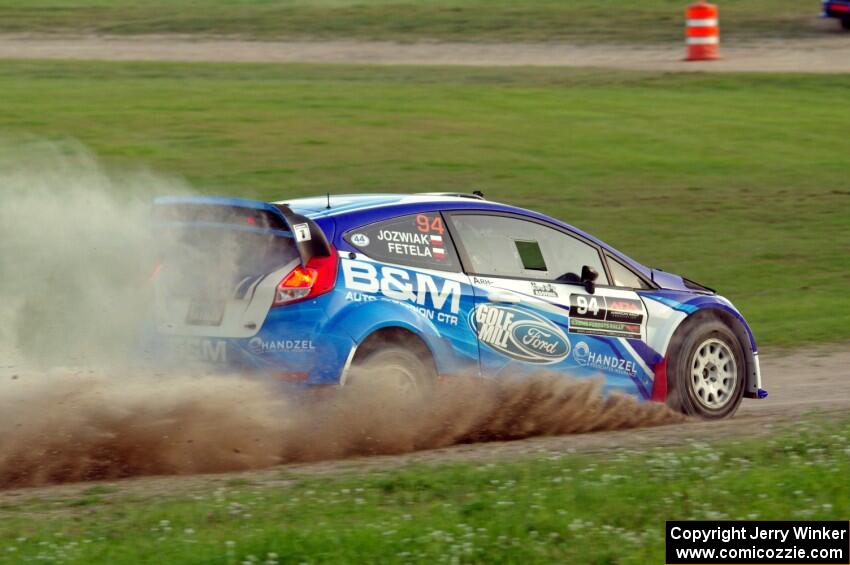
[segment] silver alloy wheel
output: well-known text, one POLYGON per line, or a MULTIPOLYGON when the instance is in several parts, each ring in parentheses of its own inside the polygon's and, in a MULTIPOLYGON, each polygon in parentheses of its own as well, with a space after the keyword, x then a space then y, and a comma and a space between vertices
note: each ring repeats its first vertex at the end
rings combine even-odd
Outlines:
POLYGON ((731 401, 736 388, 738 376, 737 366, 734 354, 726 343, 716 338, 709 338, 701 343, 696 349, 691 360, 690 384, 696 400, 705 407, 712 410, 717 410, 722 408, 731 401))
POLYGON ((405 396, 411 396, 417 394, 419 388, 418 381, 415 371, 411 368, 401 364, 397 361, 372 368, 373 374, 367 375, 372 383, 394 388, 399 391, 405 396))

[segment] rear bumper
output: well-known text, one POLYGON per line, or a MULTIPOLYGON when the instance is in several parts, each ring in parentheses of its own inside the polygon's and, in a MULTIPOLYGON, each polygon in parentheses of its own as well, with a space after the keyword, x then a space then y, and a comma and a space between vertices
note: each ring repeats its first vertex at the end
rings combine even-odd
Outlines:
POLYGON ((351 336, 339 331, 329 331, 324 306, 321 300, 271 310, 261 328, 254 336, 240 338, 188 335, 165 335, 151 328, 147 333, 142 345, 146 360, 156 365, 176 368, 202 365, 207 370, 262 376, 279 382, 313 385, 339 384, 347 358, 356 344, 351 336))
POLYGON ((354 345, 352 340, 343 336, 322 336, 321 340, 263 335, 259 335, 249 339, 235 339, 188 336, 175 336, 155 335, 148 339, 145 351, 147 360, 159 366, 175 367, 198 367, 219 372, 235 372, 240 374, 261 376, 278 382, 312 385, 338 384, 347 358, 354 345))

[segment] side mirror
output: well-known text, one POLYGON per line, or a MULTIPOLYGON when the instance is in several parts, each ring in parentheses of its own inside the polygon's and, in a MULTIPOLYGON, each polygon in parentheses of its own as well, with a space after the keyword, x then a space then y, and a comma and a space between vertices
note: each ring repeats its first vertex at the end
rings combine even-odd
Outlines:
POLYGON ((590 294, 595 294, 595 282, 598 277, 598 272, 593 268, 589 266, 585 265, 582 268, 581 277, 581 281, 584 285, 585 290, 590 294))

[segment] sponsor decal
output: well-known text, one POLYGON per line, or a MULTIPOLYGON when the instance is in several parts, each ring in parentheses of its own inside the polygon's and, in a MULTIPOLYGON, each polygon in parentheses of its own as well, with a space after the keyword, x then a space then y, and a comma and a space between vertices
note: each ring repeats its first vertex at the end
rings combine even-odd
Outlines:
POLYGON ((429 243, 429 239, 427 235, 391 230, 382 229, 378 231, 377 239, 380 241, 392 242, 396 243, 418 245, 425 245, 429 243))
POLYGON ((623 312, 627 312, 635 314, 642 314, 642 308, 639 301, 635 300, 613 298, 607 301, 609 311, 610 310, 614 310, 623 312))
POLYGON ((573 356, 576 362, 581 366, 586 366, 590 352, 590 349, 587 343, 583 341, 581 341, 574 347, 573 352, 573 356))
POLYGON ((311 351, 315 350, 312 340, 284 339, 286 340, 264 340, 259 337, 249 339, 248 348, 254 354, 261 354, 273 352, 302 352, 311 351))
POLYGON ((386 243, 387 252, 392 254, 413 257, 418 257, 442 259, 446 256, 442 247, 439 247, 439 255, 436 247, 431 247, 433 235, 424 234, 382 229, 377 233, 376 240, 386 243))
POLYGON ((642 305, 639 300, 619 299, 610 299, 607 301, 608 309, 607 320, 611 321, 626 322, 634 324, 641 324, 643 320, 643 310, 642 305))
POLYGON ((593 352, 586 342, 581 341, 573 348, 573 357, 577 364, 581 366, 619 374, 630 377, 634 377, 637 373, 637 369, 634 361, 627 360, 614 355, 593 352))
POLYGON ((569 331, 572 333, 589 334, 618 337, 640 338, 641 332, 640 333, 641 326, 634 324, 628 324, 617 322, 611 322, 590 320, 576 319, 571 318, 569 331))
POLYGON ((533 295, 536 296, 541 297, 558 298, 558 293, 556 287, 550 283, 546 283, 530 282, 533 295))
POLYGON ((365 247, 369 245, 370 241, 369 237, 367 235, 360 233, 356 233, 351 236, 351 243, 356 246, 361 247, 365 247))
POLYGON ((474 284, 482 285, 485 286, 489 286, 493 284, 491 280, 490 279, 473 276, 472 280, 474 284))
POLYGON ((456 261, 452 254, 441 216, 437 214, 428 215, 420 214, 406 216, 382 222, 363 228, 346 236, 347 241, 373 258, 408 265, 426 266, 441 269, 447 264, 453 266, 456 261))
POLYGON ((353 292, 349 291, 346 295, 346 300, 350 302, 369 302, 379 300, 376 296, 359 292, 353 292))
POLYGON ((309 225, 306 223, 302 223, 298 224, 294 224, 292 227, 296 241, 298 242, 311 241, 311 235, 309 225))
POLYGON ((641 326, 644 320, 643 306, 640 300, 624 298, 607 298, 603 296, 595 295, 571 294, 570 299, 570 333, 590 334, 621 337, 640 338, 641 334, 641 326))
POLYGON ((462 291, 460 282, 441 278, 418 272, 411 272, 400 268, 348 259, 342 259, 342 268, 345 286, 353 292, 369 295, 382 295, 387 298, 430 308, 436 311, 447 311, 456 315, 460 310, 460 302, 462 291))
POLYGON ((436 311, 429 308, 408 303, 402 303, 403 306, 433 322, 434 321, 452 326, 457 326, 458 322, 458 316, 446 312, 436 311))
POLYGON ((542 316, 515 307, 486 304, 478 304, 470 314, 470 325, 478 337, 481 343, 507 356, 520 361, 537 364, 553 364, 564 360, 569 356, 571 347, 569 339, 560 328, 542 316))
POLYGON ((194 337, 185 337, 183 338, 173 338, 172 345, 177 356, 186 359, 193 361, 216 363, 227 363, 227 345, 225 340, 194 337))

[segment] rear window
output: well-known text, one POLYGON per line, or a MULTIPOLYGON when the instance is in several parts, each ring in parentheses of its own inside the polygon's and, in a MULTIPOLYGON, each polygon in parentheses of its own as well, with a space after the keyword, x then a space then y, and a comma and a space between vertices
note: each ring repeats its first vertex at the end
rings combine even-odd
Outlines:
POLYGON ((440 213, 435 212, 404 216, 380 222, 350 231, 345 235, 345 240, 359 251, 376 260, 408 266, 455 272, 459 271, 459 263, 456 252, 444 224, 440 213))
POLYGON ((281 268, 299 257, 293 238, 253 232, 201 225, 199 226, 184 226, 159 229, 156 237, 158 258, 162 266, 159 282, 172 295, 218 297, 239 295, 262 277, 281 268))

